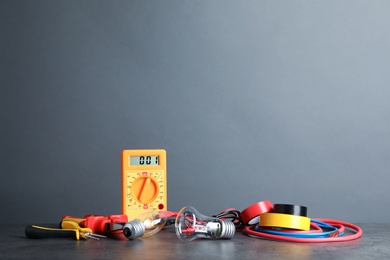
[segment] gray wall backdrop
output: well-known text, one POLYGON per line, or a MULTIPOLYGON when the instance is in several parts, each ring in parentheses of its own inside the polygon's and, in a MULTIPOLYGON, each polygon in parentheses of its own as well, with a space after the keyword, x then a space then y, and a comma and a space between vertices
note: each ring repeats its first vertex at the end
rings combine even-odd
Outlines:
POLYGON ((122 149, 163 148, 167 150, 168 164, 168 208, 174 212, 186 205, 192 205, 205 214, 214 214, 228 207, 242 209, 258 201, 270 200, 274 203, 289 203, 308 206, 309 217, 331 218, 354 222, 389 222, 390 210, 390 117, 390 2, 385 0, 317 1, 129 1, 22 1, 0 0, 0 130, 1 172, 0 193, 1 223, 57 223, 63 215, 106 214, 121 213, 121 188, 120 155, 122 149))

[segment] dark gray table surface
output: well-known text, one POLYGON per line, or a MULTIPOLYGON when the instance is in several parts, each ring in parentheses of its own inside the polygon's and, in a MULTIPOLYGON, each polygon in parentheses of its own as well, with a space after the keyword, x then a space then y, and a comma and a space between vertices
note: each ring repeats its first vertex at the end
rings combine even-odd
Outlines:
POLYGON ((273 241, 249 237, 239 231, 231 240, 196 240, 189 242, 182 242, 176 237, 173 227, 169 227, 150 237, 131 241, 111 238, 96 240, 75 240, 60 238, 30 239, 24 236, 25 225, 2 225, 0 241, 0 259, 203 259, 302 259, 390 259, 390 224, 361 224, 360 226, 363 230, 363 235, 360 239, 348 242, 326 243, 297 243, 273 241))

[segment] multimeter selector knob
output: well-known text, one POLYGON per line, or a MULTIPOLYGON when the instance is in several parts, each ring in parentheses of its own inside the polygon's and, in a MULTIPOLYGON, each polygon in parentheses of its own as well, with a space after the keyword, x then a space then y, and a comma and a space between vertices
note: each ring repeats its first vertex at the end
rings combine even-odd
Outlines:
POLYGON ((142 177, 137 178, 133 183, 131 187, 133 197, 139 202, 145 204, 150 203, 155 200, 159 192, 158 186, 156 181, 154 178, 146 176, 142 176, 142 177))

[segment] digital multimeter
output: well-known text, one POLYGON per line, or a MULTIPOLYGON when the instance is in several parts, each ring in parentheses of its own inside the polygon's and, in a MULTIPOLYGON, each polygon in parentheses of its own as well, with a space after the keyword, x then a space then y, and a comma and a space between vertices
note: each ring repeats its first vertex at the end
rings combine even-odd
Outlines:
POLYGON ((122 213, 128 216, 129 221, 146 212, 163 211, 167 211, 167 187, 166 164, 166 151, 162 149, 148 150, 122 150, 122 213))

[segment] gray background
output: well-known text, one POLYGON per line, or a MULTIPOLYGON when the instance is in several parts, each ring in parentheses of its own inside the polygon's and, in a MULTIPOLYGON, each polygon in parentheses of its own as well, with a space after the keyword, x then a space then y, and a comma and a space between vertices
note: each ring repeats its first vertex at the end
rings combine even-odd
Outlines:
POLYGON ((122 149, 163 148, 167 150, 168 164, 168 208, 177 212, 182 206, 192 205, 205 214, 214 214, 228 207, 242 209, 258 201, 270 200, 274 203, 290 203, 308 206, 309 217, 333 218, 354 222, 389 222, 390 111, 390 1, 178 1, 18 1, 0 0, 0 130, 1 172, 0 193, 1 223, 34 223, 57 222, 63 215, 112 214, 121 212, 121 188, 120 155, 122 149))

